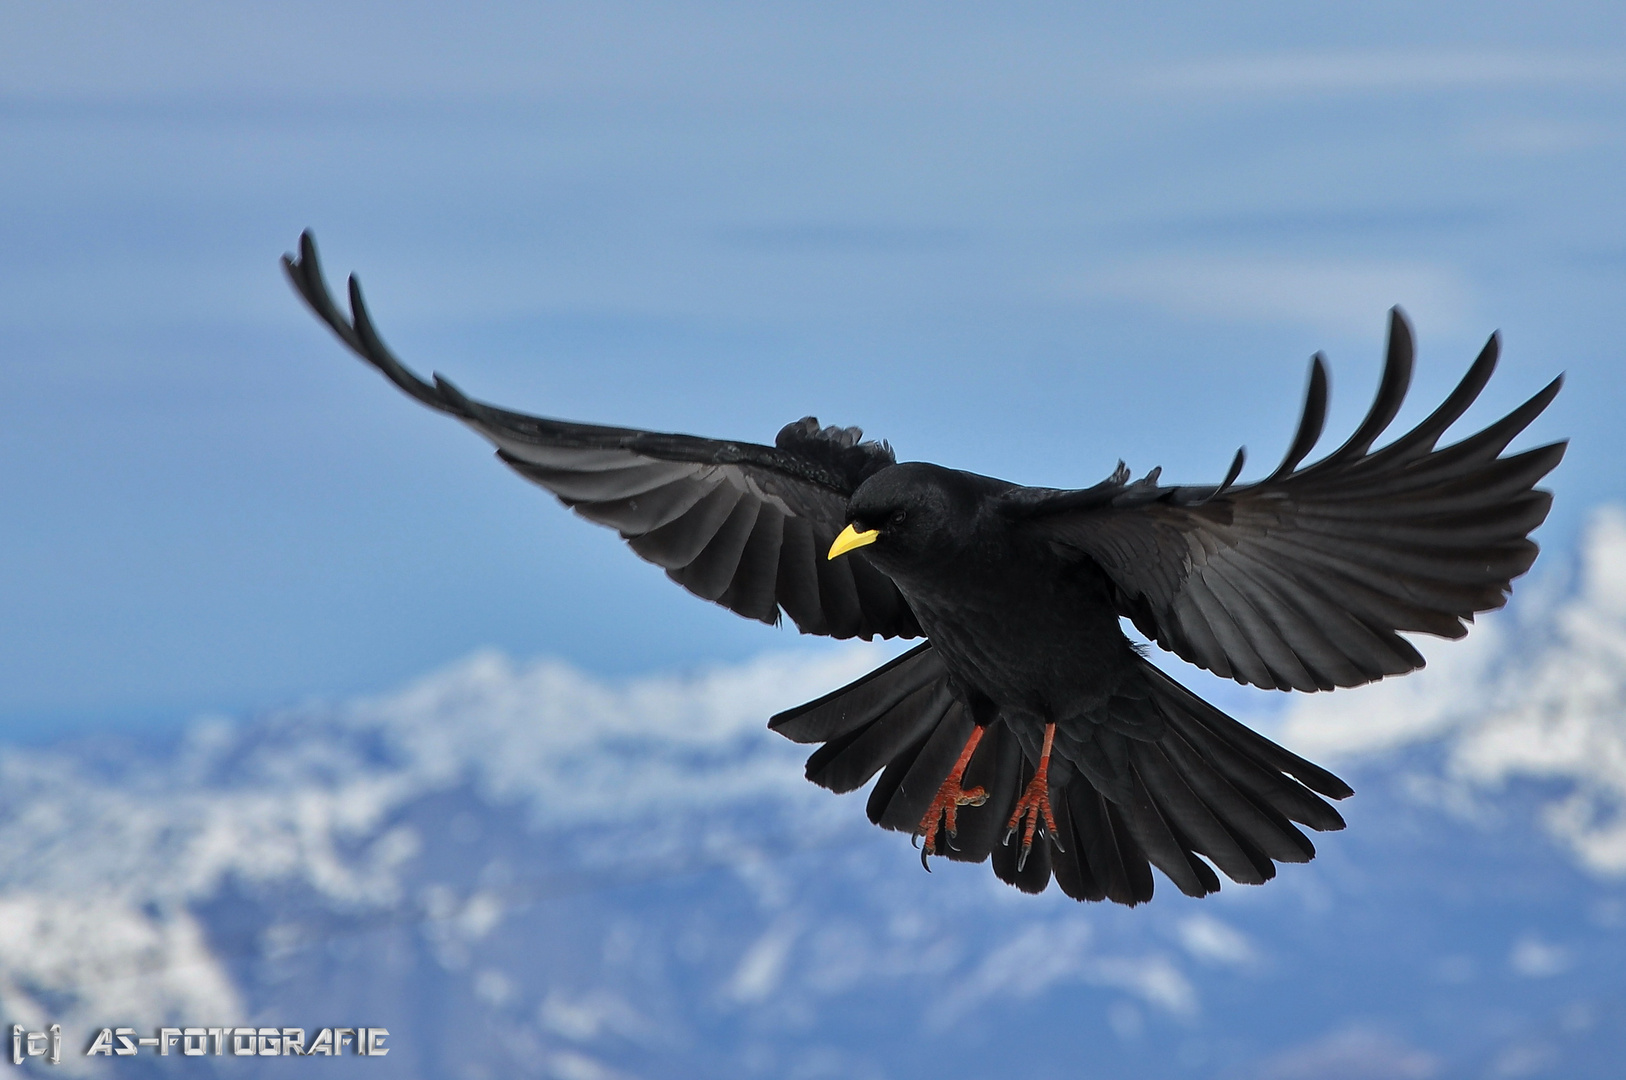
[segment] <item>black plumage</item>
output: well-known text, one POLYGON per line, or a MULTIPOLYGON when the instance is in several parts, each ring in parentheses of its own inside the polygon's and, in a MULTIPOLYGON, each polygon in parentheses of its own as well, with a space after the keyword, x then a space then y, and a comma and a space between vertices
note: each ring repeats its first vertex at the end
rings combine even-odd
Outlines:
POLYGON ((1400 310, 1392 311, 1387 359, 1375 402, 1355 433, 1332 453, 1305 467, 1325 423, 1328 382, 1323 358, 1314 358, 1300 426, 1282 463, 1260 482, 1240 484, 1241 451, 1218 486, 1161 486, 1158 469, 1133 483, 1122 463, 1106 481, 1080 490, 1037 489, 923 463, 898 463, 889 445, 806 418, 783 428, 772 446, 552 420, 504 410, 470 399, 438 375, 426 383, 403 366, 379 339, 353 277, 348 319, 331 300, 309 234, 284 265, 297 291, 347 346, 419 402, 458 418, 496 444, 499 458, 585 518, 616 529, 634 550, 693 593, 768 624, 787 616, 804 632, 840 637, 925 637, 927 641, 854 683, 771 719, 769 727, 798 742, 820 744, 806 763, 808 779, 841 793, 875 781, 866 808, 873 823, 922 838, 924 853, 991 863, 999 878, 1034 893, 1054 879, 1070 897, 1132 904, 1151 899, 1153 865, 1190 896, 1218 890, 1218 870, 1239 883, 1265 882, 1282 862, 1307 862, 1316 851, 1299 826, 1323 832, 1344 827, 1331 801, 1353 794, 1343 781, 1240 724, 1152 666, 1119 630, 1125 616, 1149 639, 1209 671, 1260 687, 1312 691, 1354 686, 1423 666, 1405 631, 1460 638, 1476 613, 1499 607, 1538 553, 1528 534, 1546 518, 1552 496, 1533 486, 1561 460, 1564 442, 1503 456, 1506 447, 1555 397, 1561 378, 1484 430, 1443 448, 1437 442, 1487 385, 1499 353, 1494 335, 1456 389, 1416 428, 1373 450, 1401 407, 1412 374, 1413 336, 1400 310))

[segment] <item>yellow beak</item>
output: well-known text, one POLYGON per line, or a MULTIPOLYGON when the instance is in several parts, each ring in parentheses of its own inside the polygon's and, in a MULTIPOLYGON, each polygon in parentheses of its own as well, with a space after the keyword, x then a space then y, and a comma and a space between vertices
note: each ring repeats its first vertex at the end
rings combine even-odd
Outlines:
POLYGON ((827 558, 831 560, 850 551, 873 543, 879 537, 879 530, 872 529, 862 532, 857 531, 850 523, 836 538, 829 550, 827 558))

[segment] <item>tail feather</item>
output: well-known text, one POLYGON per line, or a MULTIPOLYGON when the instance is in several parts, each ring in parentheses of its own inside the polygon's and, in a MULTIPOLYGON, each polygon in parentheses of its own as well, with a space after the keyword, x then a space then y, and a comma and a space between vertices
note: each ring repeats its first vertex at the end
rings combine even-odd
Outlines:
MULTIPOLYGON (((1185 848, 1206 856, 1232 880, 1246 884, 1261 884, 1275 876, 1274 864, 1269 859, 1246 848, 1217 814, 1225 812, 1201 798, 1181 770, 1171 762, 1161 745, 1133 740, 1130 745, 1136 768, 1163 817, 1185 848)), ((1212 771, 1199 767, 1191 770, 1199 774, 1212 771)))
POLYGON ((1157 806, 1143 777, 1137 771, 1133 774, 1134 794, 1133 800, 1121 807, 1126 824, 1148 859, 1188 896, 1200 897, 1219 890, 1220 884, 1212 868, 1192 850, 1188 843, 1177 836, 1157 806))
MULTIPOLYGON (((1020 845, 1012 842, 997 843, 992 849, 991 863, 994 874, 1001 880, 1025 893, 1036 894, 1043 892, 1048 885, 1052 874, 1052 839, 1042 843, 1035 843, 1026 860, 1022 862, 1020 845)), ((1025 789, 1034 774, 1035 766, 1024 757, 1019 760, 1014 791, 1019 792, 1025 789)), ((1016 802, 1013 798, 1010 809, 1006 810, 1006 821, 1016 802)), ((1005 821, 1000 821, 1002 841, 1005 831, 1005 821)))
MULTIPOLYGON (((1094 788, 1110 800, 1120 805, 1127 805, 1133 801, 1134 793, 1128 749, 1129 739, 1122 733, 1092 721, 1076 725, 1058 725, 1056 748, 1087 780, 1094 788)), ((1112 705, 1118 704, 1122 699, 1114 699, 1112 705)))
MULTIPOLYGON (((1294 754, 1242 724, 1200 698, 1149 663, 1142 663, 1142 670, 1151 681, 1153 693, 1168 718, 1171 706, 1211 732, 1217 738, 1263 765, 1292 777, 1311 790, 1330 799, 1344 799, 1355 793, 1349 785, 1328 771, 1294 754)), ((1334 828, 1342 828, 1342 819, 1334 828)))
POLYGON ((879 718, 916 690, 947 677, 939 656, 927 641, 857 680, 815 700, 777 714, 769 720, 768 728, 798 743, 829 742, 879 718))
POLYGON ((1124 895, 1131 898, 1126 900, 1116 896, 1109 890, 1109 898, 1121 903, 1132 905, 1136 902, 1147 902, 1154 896, 1154 885, 1150 861, 1138 845, 1126 824, 1121 810, 1102 796, 1097 795, 1097 801, 1105 820, 1107 832, 1115 846, 1124 876, 1124 895))
POLYGON ((1269 813, 1228 781, 1222 772, 1203 761, 1197 751, 1178 732, 1172 731, 1159 744, 1175 768, 1192 788, 1197 798, 1214 810, 1239 842, 1245 843, 1277 862, 1306 862, 1314 857, 1315 849, 1311 841, 1282 815, 1269 813))
POLYGON ((898 701, 878 717, 824 745, 807 759, 806 774, 808 779, 837 793, 844 793, 862 786, 884 766, 910 749, 919 740, 928 736, 955 703, 946 680, 940 680, 919 687, 898 701))
MULTIPOLYGON (((1073 780, 1062 793, 1067 809, 1067 825, 1058 824, 1063 844, 1080 866, 1080 880, 1084 880, 1085 869, 1106 899, 1130 906, 1151 900, 1154 888, 1148 860, 1128 830, 1118 809, 1082 777, 1073 780)), ((1103 898, 1092 890, 1084 895, 1068 894, 1077 899, 1097 900, 1103 898)), ((1066 881, 1058 874, 1058 879, 1065 889, 1066 881)))
POLYGON ((1082 901, 1099 901, 1106 898, 1107 892, 1102 880, 1083 849, 1078 830, 1074 827, 1072 801, 1080 794, 1086 798, 1094 798, 1096 794, 1085 785, 1074 782, 1054 794, 1053 807, 1057 821, 1059 846, 1052 853, 1052 871, 1058 885, 1067 896, 1082 901))
MULTIPOLYGON (((957 836, 937 835, 936 850, 953 861, 990 862, 998 878, 1025 892, 1042 892, 1053 878, 1068 897, 1135 905, 1153 897, 1152 865, 1187 895, 1201 896, 1220 890, 1217 869, 1236 882, 1258 884, 1275 876, 1277 863, 1310 861, 1316 848, 1293 822, 1321 831, 1341 829, 1345 821, 1322 797, 1340 798, 1353 792, 1342 780, 1253 732, 1143 661, 1141 687, 1108 703, 1102 714, 1060 724, 1052 760, 1051 806, 1056 816, 1056 835, 1044 834, 1021 867, 1020 844, 1006 841, 1007 821, 1036 767, 1009 721, 998 718, 986 728, 961 780, 964 788, 984 787, 986 802, 959 808, 957 836)), ((853 791, 881 773, 868 799, 870 821, 890 830, 915 832, 975 727, 972 713, 953 693, 942 662, 928 642, 833 694, 776 716, 769 726, 800 742, 823 742, 807 762, 807 778, 837 792, 853 791)))
MULTIPOLYGON (((1224 730, 1204 722, 1207 718, 1185 708, 1185 702, 1176 698, 1169 701, 1165 714, 1175 729, 1199 754, 1204 762, 1239 790, 1249 795, 1254 802, 1318 831, 1337 831, 1345 826, 1344 820, 1336 810, 1293 778, 1259 760, 1227 738, 1224 730)), ((1216 716, 1225 716, 1180 687, 1185 696, 1197 701, 1216 716)))
POLYGON ((974 727, 970 712, 956 700, 925 738, 918 741, 913 753, 905 751, 888 764, 872 791, 867 808, 868 816, 873 823, 894 831, 912 831, 918 828, 941 784, 952 768, 974 727))

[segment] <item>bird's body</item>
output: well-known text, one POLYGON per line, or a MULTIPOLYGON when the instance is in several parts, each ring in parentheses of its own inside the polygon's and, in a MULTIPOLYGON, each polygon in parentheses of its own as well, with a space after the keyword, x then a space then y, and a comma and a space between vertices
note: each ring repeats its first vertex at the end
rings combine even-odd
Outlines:
POLYGON ((1280 863, 1309 861, 1315 849, 1298 824, 1320 831, 1344 827, 1328 800, 1353 794, 1343 781, 1236 722, 1157 669, 1119 628, 1126 618, 1149 640, 1214 673, 1260 687, 1312 691, 1354 686, 1423 666, 1405 631, 1460 638, 1476 613, 1499 607, 1537 553, 1527 534, 1544 520, 1552 497, 1533 486, 1562 459, 1562 442, 1504 456, 1506 447, 1554 398, 1560 379, 1484 430, 1442 448, 1437 443, 1489 380, 1498 354, 1495 336, 1448 399, 1410 431, 1373 450, 1403 401, 1412 368, 1412 333, 1397 309, 1378 398, 1354 434, 1325 458, 1303 467, 1326 418, 1327 374, 1318 355, 1298 431, 1281 465, 1262 480, 1238 485, 1242 453, 1218 486, 1160 486, 1158 469, 1133 483, 1122 464, 1105 482, 1075 490, 1033 488, 925 463, 897 463, 890 447, 807 417, 782 429, 772 446, 570 422, 511 412, 470 399, 438 376, 429 384, 405 368, 376 335, 353 277, 348 320, 330 299, 308 233, 285 267, 301 296, 351 349, 418 401, 458 418, 495 443, 499 458, 589 520, 615 528, 634 550, 693 593, 752 618, 838 638, 923 637, 925 642, 852 684, 772 718, 769 727, 798 742, 820 744, 807 761, 807 778, 839 793, 873 782, 866 810, 874 823, 921 837, 924 854, 991 863, 999 878, 1034 893, 1054 879, 1070 897, 1135 904, 1152 898, 1152 865, 1190 896, 1218 891, 1216 868, 1239 883, 1269 880, 1280 863))
POLYGON ((955 530, 922 552, 895 553, 880 543, 866 548, 866 555, 896 583, 960 692, 970 700, 985 701, 1031 738, 1035 747, 1045 722, 1078 720, 1097 711, 1125 679, 1134 677, 1137 657, 1120 628, 1105 575, 1092 561, 1067 555, 1022 521, 1000 511, 1001 497, 1019 490, 1017 485, 925 463, 905 463, 880 471, 855 493, 855 503, 876 489, 906 496, 931 489, 948 493, 955 530))

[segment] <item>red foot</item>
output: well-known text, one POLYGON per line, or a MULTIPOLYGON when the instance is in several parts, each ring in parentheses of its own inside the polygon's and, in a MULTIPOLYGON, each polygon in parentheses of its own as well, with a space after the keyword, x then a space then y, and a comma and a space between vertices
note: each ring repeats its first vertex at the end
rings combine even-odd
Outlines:
POLYGON ((1007 824, 1007 844, 1023 818, 1027 818, 1022 841, 1022 849, 1018 862, 1018 871, 1024 867, 1031 850, 1036 830, 1041 817, 1049 835, 1055 840, 1058 834, 1049 796, 1048 770, 1055 732, 1055 723, 1050 723, 1045 726, 1041 757, 1035 774, 1027 786, 1007 824))
POLYGON ((989 798, 983 787, 968 789, 961 787, 964 773, 985 729, 979 726, 974 728, 952 770, 943 783, 917 829, 917 833, 925 838, 922 850, 922 863, 929 870, 926 861, 927 856, 937 854, 936 841, 940 821, 947 838, 951 840, 957 836, 957 811, 960 806, 981 806, 989 798))

